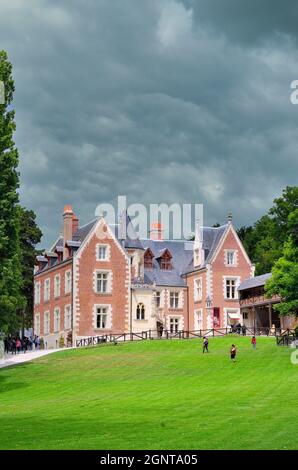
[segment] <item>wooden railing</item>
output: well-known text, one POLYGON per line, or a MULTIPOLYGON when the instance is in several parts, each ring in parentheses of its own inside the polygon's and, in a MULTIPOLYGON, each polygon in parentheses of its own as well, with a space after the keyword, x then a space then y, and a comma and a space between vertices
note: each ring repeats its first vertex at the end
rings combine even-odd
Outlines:
POLYGON ((230 327, 225 328, 216 328, 187 331, 183 330, 174 331, 168 330, 164 330, 161 336, 159 330, 151 330, 134 333, 123 333, 109 334, 78 339, 76 341, 76 347, 85 347, 111 343, 118 344, 116 343, 138 340, 158 340, 202 338, 205 336, 212 337, 217 337, 234 334, 244 336, 262 336, 283 337, 287 337, 295 334, 294 330, 287 329, 283 330, 279 328, 271 329, 273 328, 249 327, 235 331, 230 327))
POLYGON ((251 295, 245 298, 240 299, 239 302, 241 307, 250 307, 272 303, 278 303, 282 300, 281 299, 278 295, 275 295, 269 298, 265 296, 265 292, 264 294, 256 295, 251 295))

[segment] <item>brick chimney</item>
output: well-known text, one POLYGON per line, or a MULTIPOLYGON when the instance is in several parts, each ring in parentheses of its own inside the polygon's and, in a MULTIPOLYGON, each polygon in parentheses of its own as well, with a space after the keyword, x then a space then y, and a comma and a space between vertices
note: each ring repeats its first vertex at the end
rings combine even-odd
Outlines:
POLYGON ((163 240, 163 228, 161 223, 157 222, 153 223, 152 223, 150 227, 150 239, 153 240, 163 240))
POLYGON ((73 234, 78 230, 79 226, 79 220, 78 218, 74 213, 73 218, 72 233, 73 234))
POLYGON ((75 216, 74 215, 71 205, 66 205, 64 206, 63 219, 63 260, 67 259, 69 256, 69 252, 67 246, 66 248, 66 243, 67 241, 72 239, 73 231, 73 220, 75 216))

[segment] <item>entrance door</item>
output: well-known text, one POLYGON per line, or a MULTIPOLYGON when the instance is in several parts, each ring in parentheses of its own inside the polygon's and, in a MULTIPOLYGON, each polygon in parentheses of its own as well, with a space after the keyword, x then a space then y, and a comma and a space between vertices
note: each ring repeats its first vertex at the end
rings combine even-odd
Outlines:
POLYGON ((161 322, 157 322, 157 335, 158 337, 162 337, 163 331, 164 327, 163 329, 163 324, 161 322))
POLYGON ((214 307, 213 310, 213 328, 220 328, 220 309, 216 307, 214 307))

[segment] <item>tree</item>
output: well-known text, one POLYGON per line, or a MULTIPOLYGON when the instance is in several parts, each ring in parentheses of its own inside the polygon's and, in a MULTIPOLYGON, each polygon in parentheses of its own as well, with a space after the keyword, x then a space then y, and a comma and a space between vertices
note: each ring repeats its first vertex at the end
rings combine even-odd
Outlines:
POLYGON ((298 232, 298 209, 294 209, 288 216, 287 231, 290 233, 288 239, 284 245, 282 257, 274 264, 272 271, 272 277, 267 282, 265 288, 266 294, 270 296, 274 295, 279 295, 282 299, 281 303, 274 306, 275 310, 281 315, 298 315, 298 232))
MULTIPOLYGON (((293 187, 287 187, 284 189, 281 197, 274 200, 274 204, 267 214, 263 216, 251 227, 242 227, 238 230, 238 234, 250 258, 256 266, 256 275, 270 272, 274 264, 283 254, 283 247, 285 242, 291 234, 294 229, 290 217, 293 212, 298 209, 298 187, 293 187)), ((297 225, 296 229, 298 233, 297 225)))
POLYGON ((17 191, 19 184, 19 176, 17 171, 18 163, 18 153, 13 140, 13 133, 15 129, 14 112, 11 108, 14 89, 14 84, 12 76, 12 66, 8 60, 5 51, 0 51, 0 79, 4 84, 4 103, 0 105, 0 331, 8 331, 19 327, 19 322, 17 311, 23 304, 20 292, 21 284, 20 256, 19 233, 18 202, 18 195, 17 191))
POLYGON ((22 207, 19 207, 20 227, 20 235, 21 261, 22 285, 22 295, 25 299, 26 302, 22 312, 22 323, 24 327, 32 327, 34 301, 33 296, 33 274, 36 255, 39 254, 34 247, 41 241, 42 233, 36 223, 36 215, 32 210, 28 210, 22 207))
POLYGON ((275 305, 274 308, 280 315, 298 315, 298 248, 291 237, 285 244, 284 248, 283 255, 275 264, 272 270, 272 277, 267 282, 265 286, 265 291, 268 296, 279 295, 282 299, 281 303, 275 305))

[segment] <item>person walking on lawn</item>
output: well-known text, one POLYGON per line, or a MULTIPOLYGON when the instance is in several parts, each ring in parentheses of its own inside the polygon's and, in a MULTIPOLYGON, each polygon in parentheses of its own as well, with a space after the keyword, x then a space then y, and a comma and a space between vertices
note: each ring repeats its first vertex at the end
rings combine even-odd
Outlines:
POLYGON ((233 343, 230 350, 231 361, 232 360, 234 362, 236 362, 236 354, 237 352, 236 347, 233 343))
POLYGON ((254 335, 251 340, 251 342, 253 349, 256 349, 256 338, 254 335))
POLYGON ((209 344, 209 341, 207 337, 203 337, 203 355, 205 352, 205 350, 208 354, 209 352, 208 348, 209 344))

